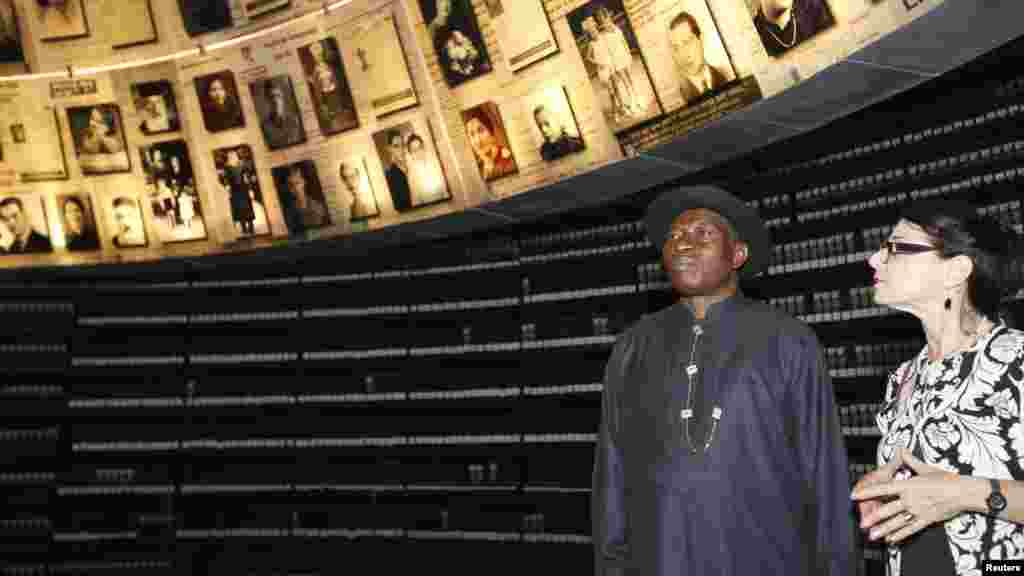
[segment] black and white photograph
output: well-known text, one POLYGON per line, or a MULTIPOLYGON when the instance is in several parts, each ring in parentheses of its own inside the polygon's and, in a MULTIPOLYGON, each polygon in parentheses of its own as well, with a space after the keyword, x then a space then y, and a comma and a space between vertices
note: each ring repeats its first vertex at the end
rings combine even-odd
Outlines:
POLYGON ((309 159, 277 167, 271 170, 289 234, 295 236, 301 236, 307 231, 331 225, 331 221, 328 208, 314 162, 309 159))
POLYGON ((43 254, 53 252, 51 240, 49 236, 46 212, 41 198, 33 195, 0 195, 0 255, 43 254))
POLYGON ((40 41, 51 42, 88 37, 90 33, 84 4, 84 0, 35 0, 31 2, 36 18, 40 41))
POLYGON ((115 194, 107 201, 107 211, 108 233, 111 238, 114 247, 120 249, 144 247, 148 245, 148 241, 143 220, 143 214, 138 200, 134 195, 126 193, 124 194, 115 194))
POLYGON ((384 168, 385 178, 395 211, 402 212, 451 199, 451 193, 428 126, 420 118, 415 121, 408 121, 373 134, 373 138, 381 163, 384 168))
POLYGON ((0 126, 11 136, 5 147, 5 159, 15 167, 20 181, 25 183, 55 180, 67 180, 69 176, 57 110, 41 107, 35 108, 23 108, 20 114, 0 117, 0 126))
POLYGON ((765 50, 769 56, 777 58, 783 56, 791 50, 819 33, 835 24, 835 20, 825 0, 744 0, 751 12, 754 24, 765 50))
POLYGON ((570 28, 586 68, 592 86, 607 120, 613 131, 617 133, 661 114, 662 110, 655 93, 651 79, 640 52, 636 35, 625 11, 622 0, 593 0, 568 13, 567 17, 570 28))
POLYGON ((306 134, 290 76, 280 75, 251 82, 249 86, 260 123, 261 130, 268 149, 275 150, 296 145, 306 141, 306 134))
POLYGON ((418 0, 427 30, 430 36, 439 64, 448 86, 454 88, 467 81, 491 72, 492 66, 479 26, 471 0, 418 0))
POLYGON ((587 149, 582 137, 573 111, 564 87, 559 83, 538 89, 530 93, 523 99, 524 113, 532 120, 531 133, 536 144, 539 155, 544 162, 552 162, 587 149))
POLYGON ((264 236, 271 232, 261 188, 259 183, 251 147, 246 144, 232 147, 220 148, 213 151, 214 162, 217 172, 217 182, 223 197, 227 200, 236 232, 241 237, 264 236))
POLYGON ((171 82, 165 80, 161 81, 140 83, 132 85, 131 90, 137 113, 141 119, 139 126, 140 131, 147 136, 179 131, 180 127, 180 121, 174 92, 171 82))
POLYGON ((349 221, 354 222, 363 221, 379 215, 379 208, 366 167, 365 158, 360 156, 354 156, 342 160, 338 167, 338 175, 342 185, 339 189, 339 197, 340 203, 349 215, 349 221))
POLYGON ((131 171, 131 167, 119 107, 115 104, 101 104, 92 106, 76 107, 68 107, 67 113, 77 157, 83 175, 96 175, 131 171))
POLYGON ((81 193, 57 194, 57 204, 66 250, 73 252, 95 251, 100 249, 100 243, 95 215, 89 195, 81 191, 81 193))
POLYGON ((189 36, 195 36, 228 28, 234 24, 228 0, 178 0, 181 13, 186 31, 189 36))
POLYGON ((25 63, 25 58, 20 33, 20 28, 16 9, 13 0, 0 0, 0 63, 25 63))
POLYGON ((736 74, 725 50, 718 30, 704 0, 689 0, 681 4, 682 8, 669 12, 666 23, 666 32, 671 53, 672 76, 678 80, 678 95, 687 106, 718 93, 736 79, 736 74))
POLYGON ((208 132, 214 133, 237 128, 244 127, 245 123, 234 75, 229 69, 201 76, 194 79, 194 83, 200 105, 205 126, 208 132))
POLYGON ((337 43, 333 37, 329 37, 298 48, 298 53, 322 134, 326 136, 338 133, 358 127, 359 123, 353 97, 337 43))
POLYGON ((140 152, 146 185, 147 196, 153 216, 152 226, 159 241, 163 244, 205 239, 207 235, 205 216, 196 185, 187 143, 183 140, 174 140, 141 147, 140 152))
POLYGON ((109 37, 115 50, 130 48, 159 41, 151 4, 151 0, 103 0, 102 12, 109 37))

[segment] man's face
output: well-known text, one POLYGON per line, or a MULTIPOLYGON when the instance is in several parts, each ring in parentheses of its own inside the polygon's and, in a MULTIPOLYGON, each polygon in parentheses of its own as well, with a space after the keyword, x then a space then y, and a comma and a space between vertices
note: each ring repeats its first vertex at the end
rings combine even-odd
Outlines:
POLYGON ((64 212, 66 228, 68 233, 75 236, 82 234, 84 223, 84 215, 82 209, 74 202, 67 202, 64 207, 64 212))
POLYGON ((495 142, 493 135, 487 127, 478 118, 471 118, 466 125, 467 132, 470 143, 476 153, 482 155, 486 154, 494 148, 495 142))
POLYGON ((701 38, 695 35, 688 22, 683 22, 669 32, 669 38, 672 49, 672 55, 677 66, 682 73, 688 75, 698 74, 704 65, 704 51, 701 38))
POLYGON ((662 263, 674 289, 683 297, 702 296, 725 296, 735 291, 735 271, 746 261, 747 251, 744 243, 731 240, 725 219, 715 212, 702 208, 688 210, 679 215, 672 223, 668 236, 662 247, 662 263))
POLYGON ((124 204, 120 204, 114 208, 114 217, 121 234, 127 234, 134 233, 137 219, 136 210, 131 206, 124 204))
POLYGON ((225 164, 228 166, 235 167, 239 166, 240 162, 239 156, 236 151, 231 150, 226 155, 225 164))
POLYGON ((775 19, 781 17, 786 12, 792 9, 793 4, 793 0, 760 0, 762 12, 768 19, 775 19))
POLYGON ((219 106, 224 106, 226 101, 227 93, 221 81, 219 80, 214 80, 210 85, 208 93, 211 100, 219 106))
POLYGON ((147 97, 145 104, 145 110, 149 115, 151 117, 156 118, 160 116, 160 105, 161 96, 155 95, 147 97))
POLYGON ((392 161, 400 162, 404 155, 404 149, 402 137, 399 135, 394 135, 389 140, 389 150, 392 161))
POLYGON ((24 235, 28 232, 28 223, 27 219, 19 206, 15 204, 9 204, 0 208, 0 219, 7 227, 13 235, 20 237, 24 235))
POLYGON ((555 140, 559 136, 558 131, 552 120, 548 111, 542 108, 535 113, 535 120, 539 129, 547 141, 555 140))
POLYGON ((291 192, 298 197, 304 197, 306 189, 306 182, 301 172, 293 171, 288 174, 288 185, 291 192))
POLYGON ((351 191, 357 190, 359 183, 359 174, 358 170, 349 164, 344 164, 341 170, 341 176, 343 181, 347 188, 351 191))

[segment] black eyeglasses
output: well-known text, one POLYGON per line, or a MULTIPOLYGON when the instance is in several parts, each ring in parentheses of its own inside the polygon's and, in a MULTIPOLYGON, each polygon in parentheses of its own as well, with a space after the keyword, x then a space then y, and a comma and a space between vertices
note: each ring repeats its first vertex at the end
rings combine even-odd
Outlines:
POLYGON ((881 242, 880 250, 881 254, 881 262, 886 264, 891 254, 917 254, 939 250, 937 246, 931 245, 900 242, 885 240, 881 242))

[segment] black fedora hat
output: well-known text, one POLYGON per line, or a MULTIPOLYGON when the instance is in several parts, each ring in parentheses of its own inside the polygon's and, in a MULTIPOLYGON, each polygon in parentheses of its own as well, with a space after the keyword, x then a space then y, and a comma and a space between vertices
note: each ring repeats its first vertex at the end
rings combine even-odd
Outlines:
POLYGON ((755 276, 766 269, 772 249, 771 237, 756 211, 738 198, 718 187, 708 185, 674 189, 664 193, 652 202, 648 207, 645 218, 645 224, 648 237, 653 246, 660 249, 666 240, 673 220, 684 212, 691 209, 703 208, 716 212, 729 221, 741 239, 749 246, 749 258, 740 271, 741 277, 747 278, 755 276))

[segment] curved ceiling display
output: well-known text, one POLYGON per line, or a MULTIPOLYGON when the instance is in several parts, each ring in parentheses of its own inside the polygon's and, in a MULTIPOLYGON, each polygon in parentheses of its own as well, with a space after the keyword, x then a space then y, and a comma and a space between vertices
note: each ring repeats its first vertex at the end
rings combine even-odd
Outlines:
POLYGON ((357 234, 370 238, 402 231, 431 238, 599 202, 657 185, 818 126, 940 74, 1018 35, 1019 2, 983 3, 930 0, 282 0, 71 0, 61 3, 0 0, 0 267, 70 265, 213 254, 357 234))

